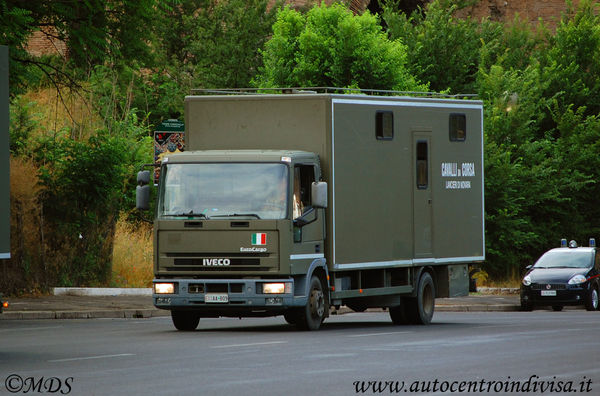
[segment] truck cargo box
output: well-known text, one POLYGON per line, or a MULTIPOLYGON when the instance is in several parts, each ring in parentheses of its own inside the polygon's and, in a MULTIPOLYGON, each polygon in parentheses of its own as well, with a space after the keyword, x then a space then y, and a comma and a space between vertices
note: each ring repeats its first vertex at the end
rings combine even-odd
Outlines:
POLYGON ((324 257, 331 272, 352 270, 474 263, 484 260, 483 151, 483 110, 481 101, 437 98, 388 97, 330 94, 294 94, 290 95, 246 95, 186 96, 186 150, 299 150, 317 153, 320 159, 323 179, 329 186, 324 257))

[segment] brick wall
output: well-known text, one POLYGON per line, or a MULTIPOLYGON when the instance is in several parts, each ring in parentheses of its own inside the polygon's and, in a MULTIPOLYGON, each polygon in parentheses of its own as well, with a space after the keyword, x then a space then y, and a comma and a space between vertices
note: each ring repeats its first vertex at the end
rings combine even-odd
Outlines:
MULTIPOLYGON (((499 21, 512 21, 517 13, 523 21, 529 21, 532 25, 536 25, 540 18, 551 28, 555 28, 561 17, 562 12, 566 10, 565 0, 481 0, 474 6, 468 7, 459 11, 456 16, 463 17, 470 16, 477 19, 488 17, 492 20, 499 21)), ((575 0, 573 5, 577 5, 579 1, 575 0)))
POLYGON ((63 57, 67 57, 67 47, 64 41, 55 38, 56 34, 56 30, 52 27, 44 27, 45 31, 37 31, 32 34, 27 43, 27 50, 31 55, 37 56, 57 54, 63 57))

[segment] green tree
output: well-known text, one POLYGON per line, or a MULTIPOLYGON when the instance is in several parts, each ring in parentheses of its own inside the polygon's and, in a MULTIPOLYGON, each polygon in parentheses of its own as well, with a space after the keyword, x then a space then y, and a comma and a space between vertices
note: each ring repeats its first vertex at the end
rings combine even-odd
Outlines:
POLYGON ((135 175, 141 164, 150 162, 151 144, 145 128, 140 125, 133 112, 126 119, 115 123, 110 130, 102 129, 86 140, 71 139, 67 130, 52 136, 41 137, 33 156, 40 169, 40 183, 42 187, 41 204, 41 220, 44 237, 43 267, 49 270, 44 276, 50 284, 67 286, 82 285, 103 285, 109 280, 112 257, 112 248, 115 225, 120 212, 134 207, 135 175))
POLYGON ((149 29, 157 18, 168 8, 168 0, 123 0, 119 1, 99 0, 58 0, 36 1, 0 0, 0 34, 4 43, 10 46, 11 68, 11 94, 22 92, 43 76, 56 87, 79 86, 79 80, 85 77, 93 66, 110 61, 136 62, 142 65, 152 64, 153 58, 151 54, 149 29), (34 31, 40 31, 50 38, 63 41, 67 47, 67 57, 58 61, 48 58, 34 57, 25 50, 27 40, 34 31))
POLYGON ((315 6, 305 15, 288 8, 280 11, 273 27, 273 36, 266 44, 263 53, 264 66, 255 81, 255 85, 263 87, 293 87, 304 86, 355 87, 367 89, 390 89, 408 91, 426 91, 428 86, 418 83, 406 69, 407 47, 399 40, 389 40, 379 24, 376 17, 367 12, 359 16, 355 16, 345 7, 339 4, 315 6))
POLYGON ((430 88, 436 92, 448 91, 452 93, 476 93, 475 83, 480 59, 480 50, 483 44, 498 39, 502 34, 502 28, 501 24, 485 21, 479 23, 468 18, 464 19, 456 18, 452 14, 463 5, 458 2, 435 0, 428 4, 425 12, 415 12, 409 16, 399 12, 397 2, 387 2, 384 8, 383 18, 388 28, 389 35, 394 39, 399 39, 408 46, 407 51, 410 55, 407 61, 407 67, 419 80, 430 83, 430 88))
POLYGON ((600 58, 600 19, 597 2, 588 0, 582 0, 578 8, 574 8, 570 2, 554 35, 548 33, 544 50, 538 56, 544 76, 550 83, 546 92, 546 96, 555 96, 560 111, 565 111, 572 105, 576 108, 585 107, 584 115, 592 115, 600 113, 600 58))

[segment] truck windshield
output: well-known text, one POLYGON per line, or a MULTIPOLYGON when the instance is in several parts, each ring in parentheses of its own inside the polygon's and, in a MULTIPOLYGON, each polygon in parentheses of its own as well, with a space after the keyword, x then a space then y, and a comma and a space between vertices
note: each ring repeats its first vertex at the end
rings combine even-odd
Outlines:
POLYGON ((285 164, 253 163, 171 163, 163 166, 158 207, 158 216, 192 216, 208 218, 215 217, 224 218, 246 216, 263 219, 283 219, 287 216, 288 168, 285 164))

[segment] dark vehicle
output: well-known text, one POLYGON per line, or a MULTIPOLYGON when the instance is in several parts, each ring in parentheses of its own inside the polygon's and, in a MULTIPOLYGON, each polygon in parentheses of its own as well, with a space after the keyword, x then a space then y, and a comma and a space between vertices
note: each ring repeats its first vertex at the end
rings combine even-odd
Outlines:
POLYGON ((543 254, 533 266, 527 266, 528 271, 523 279, 521 289, 521 306, 523 310, 529 311, 538 306, 551 306, 554 311, 561 311, 565 305, 584 305, 588 311, 598 310, 600 282, 600 257, 597 253, 595 241, 592 237, 589 247, 578 247, 576 241, 571 241, 567 247, 566 238, 561 241, 561 248, 552 249, 543 254))
POLYGON ((0 296, 0 312, 1 314, 4 308, 8 308, 8 302, 6 301, 2 301, 4 300, 1 293, 0 296))

